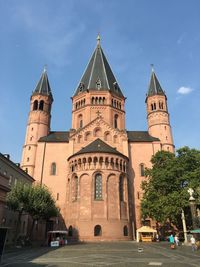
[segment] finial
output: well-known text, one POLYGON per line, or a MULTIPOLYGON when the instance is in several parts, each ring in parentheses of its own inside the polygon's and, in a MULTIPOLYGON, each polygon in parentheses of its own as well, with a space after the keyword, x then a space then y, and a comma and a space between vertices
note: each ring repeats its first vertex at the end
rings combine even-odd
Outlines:
POLYGON ((154 72, 154 64, 150 64, 151 68, 151 71, 154 72))
POLYGON ((47 65, 45 63, 43 71, 45 73, 47 70, 47 65))
POLYGON ((100 34, 98 32, 97 41, 97 45, 100 46, 100 34))

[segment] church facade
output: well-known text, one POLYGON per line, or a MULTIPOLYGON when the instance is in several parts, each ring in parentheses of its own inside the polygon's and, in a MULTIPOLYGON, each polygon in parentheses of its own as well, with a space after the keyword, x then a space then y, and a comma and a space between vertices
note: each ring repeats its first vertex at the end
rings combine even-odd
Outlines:
POLYGON ((153 69, 145 102, 146 104, 148 131, 130 131, 125 128, 125 98, 100 45, 100 37, 98 36, 97 45, 75 92, 72 98, 72 126, 70 130, 63 132, 50 130, 51 112, 53 97, 46 70, 44 70, 36 87, 31 96, 30 105, 25 141, 23 148, 21 167, 38 182, 49 187, 59 207, 64 224, 69 230, 70 235, 85 241, 106 240, 130 240, 134 238, 135 230, 141 226, 140 202, 142 197, 141 184, 144 178, 144 169, 151 166, 150 159, 159 149, 174 152, 174 146, 167 105, 167 97, 160 84, 153 69))

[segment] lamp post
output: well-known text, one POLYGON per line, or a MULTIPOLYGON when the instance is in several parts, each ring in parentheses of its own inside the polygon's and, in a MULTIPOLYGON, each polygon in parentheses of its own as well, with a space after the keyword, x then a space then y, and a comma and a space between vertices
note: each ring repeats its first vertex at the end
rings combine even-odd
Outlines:
POLYGON ((190 189, 189 187, 188 192, 190 195, 189 201, 190 205, 192 219, 192 223, 193 229, 197 229, 197 227, 198 229, 196 220, 197 216, 196 207, 195 198, 193 196, 194 191, 191 187, 190 189))
POLYGON ((184 211, 182 208, 181 215, 183 227, 184 237, 184 243, 187 244, 188 242, 187 235, 187 231, 185 217, 184 211))

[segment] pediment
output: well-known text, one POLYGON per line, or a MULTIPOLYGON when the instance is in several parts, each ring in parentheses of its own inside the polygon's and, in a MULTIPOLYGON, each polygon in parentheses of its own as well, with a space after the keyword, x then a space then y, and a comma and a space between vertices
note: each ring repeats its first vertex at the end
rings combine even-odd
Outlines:
POLYGON ((117 137, 121 139, 128 140, 127 136, 127 132, 122 130, 116 129, 109 125, 103 118, 104 117, 99 116, 82 128, 70 135, 69 139, 73 139, 74 140, 81 137, 85 137, 83 138, 86 142, 87 140, 87 136, 91 135, 91 142, 92 140, 92 139, 96 139, 97 137, 102 139, 105 141, 112 141, 109 139, 113 136, 117 137), (108 140, 106 140, 106 136, 107 136, 108 140))

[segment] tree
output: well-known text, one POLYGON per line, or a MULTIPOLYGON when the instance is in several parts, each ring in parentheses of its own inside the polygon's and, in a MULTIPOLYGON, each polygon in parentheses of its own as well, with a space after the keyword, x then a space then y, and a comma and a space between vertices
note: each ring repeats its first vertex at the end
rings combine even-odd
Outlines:
POLYGON ((44 185, 35 184, 30 192, 29 199, 30 205, 27 211, 31 216, 33 220, 30 235, 31 237, 34 226, 36 220, 42 219, 46 221, 50 218, 52 217, 56 217, 58 214, 58 209, 55 204, 55 201, 52 196, 48 188, 44 185))
MULTIPOLYGON (((159 151, 151 158, 152 168, 147 169, 145 173, 147 178, 147 180, 142 183, 142 188, 144 192, 143 198, 141 204, 142 214, 143 218, 149 217, 163 224, 169 222, 178 225, 179 219, 180 219, 181 209, 185 209, 189 205, 188 201, 189 195, 187 191, 189 187, 195 188, 199 189, 200 165, 200 151, 186 147, 177 150, 177 155, 166 151, 159 151)), ((196 189, 196 196, 199 202, 199 191, 196 189)))
POLYGON ((40 219, 47 220, 52 217, 57 216, 58 212, 58 208, 56 207, 55 202, 50 192, 46 186, 37 184, 31 185, 23 183, 18 182, 7 195, 7 204, 10 209, 18 213, 18 218, 17 222, 15 238, 15 243, 19 232, 19 228, 21 217, 23 212, 27 212, 31 216, 33 220, 33 224, 32 224, 30 236, 31 236, 35 221, 40 219))

